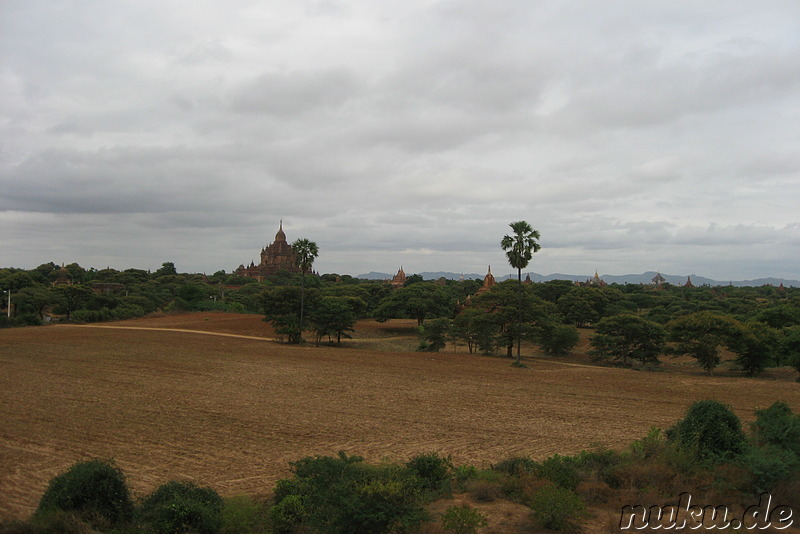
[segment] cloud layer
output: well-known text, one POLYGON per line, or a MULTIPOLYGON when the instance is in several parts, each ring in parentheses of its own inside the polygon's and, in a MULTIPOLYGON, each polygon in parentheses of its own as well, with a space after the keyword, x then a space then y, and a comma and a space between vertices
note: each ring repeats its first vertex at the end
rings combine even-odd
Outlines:
POLYGON ((526 219, 541 232, 542 250, 531 265, 536 272, 623 273, 651 270, 733 279, 773 276, 797 278, 800 240, 800 70, 797 66, 800 4, 774 0, 753 4, 613 1, 605 3, 462 0, 243 2, 223 6, 215 2, 35 2, 8 0, 0 5, 0 235, 3 265, 30 267, 49 261, 97 266, 153 268, 172 260, 180 270, 212 272, 250 261, 273 237, 282 218, 289 240, 304 236, 319 243, 318 271, 356 274, 373 270, 483 272, 490 263, 500 274, 505 261, 498 244, 512 220, 526 219))

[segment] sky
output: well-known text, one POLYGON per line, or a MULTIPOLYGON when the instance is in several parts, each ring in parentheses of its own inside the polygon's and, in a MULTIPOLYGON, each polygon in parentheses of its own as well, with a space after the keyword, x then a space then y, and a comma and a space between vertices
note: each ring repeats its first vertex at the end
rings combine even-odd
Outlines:
POLYGON ((1 0, 0 5, 0 267, 31 268, 50 261, 92 267, 155 269, 171 261, 180 272, 228 272, 255 259, 274 238, 281 221, 288 240, 307 237, 320 247, 314 270, 342 274, 442 271, 503 275, 512 272, 499 245, 511 222, 526 219, 540 234, 540 249, 526 270, 547 274, 627 274, 648 271, 734 280, 773 276, 800 280, 800 3, 795 0, 730 1, 416 0, 234 0, 1 0))

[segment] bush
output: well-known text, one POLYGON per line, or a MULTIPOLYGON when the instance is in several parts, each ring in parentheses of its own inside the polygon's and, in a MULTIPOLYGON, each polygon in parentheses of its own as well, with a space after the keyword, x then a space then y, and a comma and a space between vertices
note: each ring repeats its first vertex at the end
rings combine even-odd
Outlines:
POLYGON ((432 453, 417 455, 406 464, 406 467, 419 478, 422 483, 422 489, 429 491, 437 491, 443 489, 444 484, 450 479, 452 468, 452 463, 449 457, 441 457, 435 452, 432 453))
POLYGON ((472 534, 476 532, 477 528, 483 527, 488 525, 487 519, 485 515, 465 504, 462 506, 453 506, 447 509, 442 518, 443 527, 448 531, 458 534, 472 534))
POLYGON ((524 473, 532 472, 537 468, 537 463, 533 460, 527 457, 513 457, 492 466, 492 470, 514 476, 519 476, 524 473))
POLYGON ((148 532, 159 534, 175 534, 189 532, 200 534, 211 534, 219 531, 222 524, 222 514, 224 502, 214 489, 199 487, 189 482, 183 482, 171 481, 157 488, 150 496, 145 499, 140 508, 140 522, 148 532))
POLYGON ((369 466, 363 463, 363 458, 356 456, 349 457, 341 451, 337 457, 308 457, 292 463, 295 478, 278 484, 276 488, 276 503, 270 511, 270 521, 274 526, 280 523, 289 529, 301 523, 313 529, 331 533, 346 533, 357 532, 366 534, 405 529, 422 521, 426 516, 422 504, 422 496, 418 477, 408 468, 392 465, 369 466))
POLYGON ((569 457, 555 455, 536 465, 534 472, 538 477, 549 481, 559 486, 569 490, 574 491, 580 481, 580 476, 574 460, 569 457))
POLYGON ((270 508, 267 515, 267 520, 270 527, 270 532, 277 534, 291 534, 302 521, 306 515, 306 511, 303 505, 301 495, 288 495, 283 498, 275 505, 270 508))
POLYGON ((743 464, 752 474, 752 478, 748 487, 742 488, 758 494, 772 491, 778 482, 789 480, 797 476, 797 470, 800 464, 796 455, 790 451, 773 446, 763 448, 753 447, 741 458, 743 464))
POLYGON ((746 449, 746 442, 739 418, 732 411, 729 407, 715 400, 697 401, 689 408, 684 419, 667 431, 667 438, 681 445, 694 451, 698 459, 705 462, 714 463, 735 458, 741 455, 746 449))
POLYGON ((800 415, 794 415, 790 407, 784 402, 776 402, 768 408, 755 411, 757 418, 751 426, 756 442, 760 445, 770 445, 791 451, 800 458, 800 415))
POLYGON ((225 499, 221 519, 222 525, 220 530, 221 534, 248 534, 254 532, 264 532, 264 520, 263 507, 248 496, 239 496, 225 499))
POLYGON ((68 471, 52 479, 47 489, 40 500, 36 515, 41 517, 57 511, 74 512, 82 519, 96 526, 115 526, 127 521, 132 517, 133 505, 123 472, 110 461, 92 460, 74 464, 68 471))
POLYGON ((532 500, 531 506, 534 518, 542 527, 553 530, 566 531, 573 531, 578 529, 578 521, 582 516, 585 510, 585 506, 581 499, 573 492, 565 488, 552 484, 548 484, 537 491, 532 500))

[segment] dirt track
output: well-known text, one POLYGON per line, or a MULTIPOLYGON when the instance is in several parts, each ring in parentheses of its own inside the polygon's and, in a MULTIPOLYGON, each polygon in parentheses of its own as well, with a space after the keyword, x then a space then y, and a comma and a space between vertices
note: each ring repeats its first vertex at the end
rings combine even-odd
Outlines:
POLYGON ((261 319, 237 316, 194 316, 126 322, 131 325, 219 331, 253 338, 210 336, 188 332, 50 327, 0 330, 0 518, 24 517, 32 511, 49 479, 76 461, 93 457, 114 458, 129 476, 132 487, 141 495, 168 479, 182 478, 213 486, 223 494, 268 493, 276 479, 288 473, 288 462, 313 454, 333 454, 340 450, 372 459, 404 459, 415 453, 433 451, 452 455, 455 462, 483 465, 521 453, 541 459, 554 453, 573 453, 597 443, 618 448, 645 434, 649 426, 670 427, 694 400, 713 397, 731 404, 744 420, 751 421, 753 410, 783 399, 800 411, 800 384, 782 381, 639 372, 596 367, 568 366, 538 360, 529 363, 530 369, 512 369, 506 359, 454 354, 386 353, 362 350, 286 346, 263 340, 272 334, 261 319))

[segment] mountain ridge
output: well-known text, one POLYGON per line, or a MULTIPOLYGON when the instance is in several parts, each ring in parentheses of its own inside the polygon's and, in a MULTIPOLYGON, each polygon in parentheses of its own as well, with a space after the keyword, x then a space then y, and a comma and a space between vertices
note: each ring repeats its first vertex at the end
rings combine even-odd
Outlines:
MULTIPOLYGON (((771 277, 766 277, 749 280, 734 280, 720 281, 698 275, 693 273, 689 275, 673 275, 660 273, 667 283, 674 285, 685 285, 690 277, 694 286, 720 286, 731 285, 739 287, 757 287, 767 285, 778 286, 782 283, 785 287, 800 287, 800 280, 771 277)), ((655 271, 647 271, 640 274, 611 275, 605 274, 599 277, 608 284, 652 284, 652 278, 659 274, 655 271)), ((525 272, 522 277, 530 275, 532 282, 544 282, 554 280, 567 280, 577 282, 583 282, 591 279, 594 275, 576 275, 560 273, 554 273, 546 275, 533 272, 525 272)), ((485 275, 474 273, 457 273, 441 271, 415 273, 422 276, 426 280, 435 280, 441 278, 453 280, 466 279, 476 279, 483 280, 485 275)), ((394 275, 386 273, 371 271, 371 272, 358 275, 354 278, 374 280, 390 280, 394 275)), ((498 281, 517 277, 513 275, 495 276, 498 281)))

